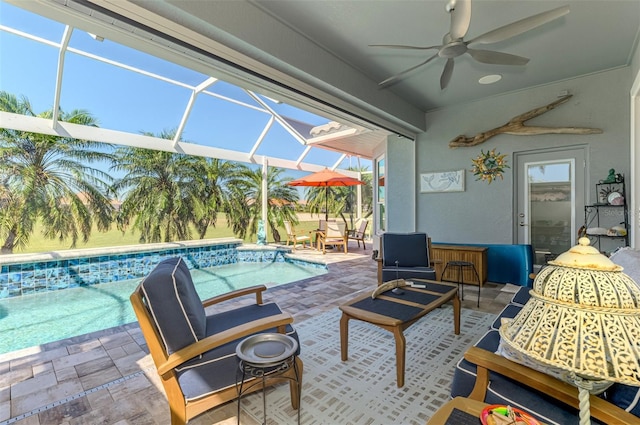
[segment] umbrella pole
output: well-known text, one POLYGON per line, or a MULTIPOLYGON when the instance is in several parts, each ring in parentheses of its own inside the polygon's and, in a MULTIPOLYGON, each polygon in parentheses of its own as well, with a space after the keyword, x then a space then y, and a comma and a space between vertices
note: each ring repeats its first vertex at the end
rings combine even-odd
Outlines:
POLYGON ((327 186, 325 186, 325 222, 328 221, 328 191, 329 187, 327 186))

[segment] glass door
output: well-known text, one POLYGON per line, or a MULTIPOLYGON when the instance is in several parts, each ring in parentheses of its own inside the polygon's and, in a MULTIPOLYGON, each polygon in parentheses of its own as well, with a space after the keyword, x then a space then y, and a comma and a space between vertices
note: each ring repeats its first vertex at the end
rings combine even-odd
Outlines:
POLYGON ((518 231, 518 243, 531 244, 535 255, 534 264, 540 266, 564 252, 576 243, 577 228, 583 223, 584 195, 584 150, 578 149, 574 151, 564 151, 519 155, 517 159, 518 175, 518 203, 516 220, 518 231), (581 165, 581 172, 576 172, 577 163, 581 165))

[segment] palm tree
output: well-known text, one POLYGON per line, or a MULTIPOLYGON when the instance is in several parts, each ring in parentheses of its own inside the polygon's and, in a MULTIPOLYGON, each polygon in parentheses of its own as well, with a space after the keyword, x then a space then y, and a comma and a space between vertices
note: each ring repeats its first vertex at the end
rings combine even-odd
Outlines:
MULTIPOLYGON (((203 170, 200 158, 170 152, 131 147, 120 147, 115 152, 116 161, 112 169, 125 172, 124 176, 116 181, 113 186, 114 190, 125 195, 118 214, 118 228, 124 232, 130 227, 140 232, 140 243, 166 242, 191 239, 191 230, 189 225, 197 221, 196 209, 203 207, 197 202, 202 193, 201 185, 196 184, 198 172, 203 170)), ((175 131, 163 131, 157 136, 151 133, 142 133, 149 136, 169 139, 173 139, 175 131)))
POLYGON ((217 213, 225 209, 227 201, 227 191, 225 185, 226 180, 232 177, 236 172, 237 168, 237 164, 219 159, 203 158, 197 158, 195 181, 199 195, 195 198, 194 225, 200 239, 205 237, 208 227, 216 225, 217 217, 217 213))
MULTIPOLYGON (((75 247, 79 237, 86 243, 95 223, 99 231, 109 230, 113 216, 113 208, 109 200, 109 186, 111 179, 108 174, 89 165, 97 162, 111 161, 112 157, 108 152, 112 146, 97 142, 0 128, 0 201, 2 205, 0 212, 0 236, 4 241, 0 250, 2 254, 11 253, 17 248, 26 246, 39 219, 42 223, 44 236, 51 239, 58 238, 61 242, 71 238, 71 248, 75 247)), ((0 109, 7 112, 52 119, 52 110, 35 115, 27 98, 23 97, 19 99, 14 95, 0 90, 0 109)), ((86 110, 76 110, 66 113, 61 110, 59 116, 60 121, 96 127, 98 121, 86 110)))
MULTIPOLYGON (((230 226, 238 237, 244 239, 247 235, 252 236, 257 234, 258 224, 262 216, 262 169, 251 170, 248 166, 238 165, 237 173, 227 181, 227 188, 229 192, 229 199, 227 214, 230 226)), ((297 218, 295 210, 295 205, 299 198, 297 190, 286 184, 293 179, 280 177, 285 170, 278 168, 269 168, 267 180, 268 204, 267 217, 267 224, 275 241, 280 243, 280 235, 277 228, 283 225, 284 221, 291 221, 297 224, 297 218)))

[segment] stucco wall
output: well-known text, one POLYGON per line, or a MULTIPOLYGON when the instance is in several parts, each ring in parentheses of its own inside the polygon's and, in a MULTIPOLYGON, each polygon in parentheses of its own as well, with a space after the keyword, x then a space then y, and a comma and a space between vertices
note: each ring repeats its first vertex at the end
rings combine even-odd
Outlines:
POLYGON ((387 230, 393 232, 410 232, 415 231, 416 219, 415 196, 412 195, 415 190, 415 175, 416 171, 415 150, 415 145, 413 141, 396 136, 389 136, 388 141, 387 162, 395 166, 387 166, 386 187, 387 201, 386 205, 387 217, 387 230))
MULTIPOLYGON (((415 184, 395 187, 394 199, 416 197, 416 230, 428 232, 435 242, 514 243, 513 216, 513 169, 508 169, 503 179, 490 184, 476 180, 471 173, 471 160, 483 150, 496 148, 499 152, 508 154, 509 162, 513 166, 513 153, 560 146, 588 145, 588 175, 586 201, 593 202, 594 184, 607 175, 608 169, 612 167, 628 176, 630 171, 629 151, 630 123, 629 91, 632 83, 631 67, 618 69, 495 97, 451 108, 427 113, 428 131, 419 135, 416 145, 416 171, 413 182, 421 172, 466 169, 465 192, 421 194, 415 184), (453 149, 448 148, 448 142, 460 134, 470 136, 504 124, 515 116, 554 101, 564 89, 574 96, 568 102, 528 122, 529 125, 553 126, 598 127, 605 133, 597 135, 549 135, 527 136, 499 135, 478 146, 453 149)), ((401 161, 398 155, 389 155, 389 171, 405 167, 408 157, 401 161)), ((387 149, 393 150, 395 146, 390 144, 387 149)), ((584 214, 579 210, 577 218, 584 214)))

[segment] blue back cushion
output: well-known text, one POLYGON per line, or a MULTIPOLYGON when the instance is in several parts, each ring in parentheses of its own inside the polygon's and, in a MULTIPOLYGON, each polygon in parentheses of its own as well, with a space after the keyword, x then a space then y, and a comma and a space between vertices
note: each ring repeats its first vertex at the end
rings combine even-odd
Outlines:
POLYGON ((200 299, 195 289, 188 267, 181 258, 170 258, 159 263, 155 268, 141 283, 143 293, 152 317, 157 327, 168 353, 170 354, 198 341, 206 336, 206 315, 200 299))
POLYGON ((395 267, 397 260, 399 267, 429 267, 427 236, 425 233, 384 233, 382 236, 383 267, 395 267))
POLYGON ((640 418, 640 387, 636 386, 631 386, 615 383, 605 391, 604 396, 608 401, 629 412, 640 418))

